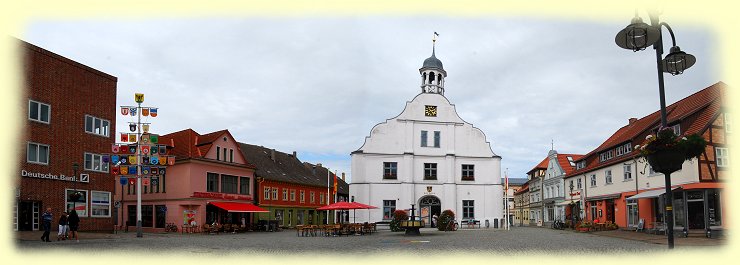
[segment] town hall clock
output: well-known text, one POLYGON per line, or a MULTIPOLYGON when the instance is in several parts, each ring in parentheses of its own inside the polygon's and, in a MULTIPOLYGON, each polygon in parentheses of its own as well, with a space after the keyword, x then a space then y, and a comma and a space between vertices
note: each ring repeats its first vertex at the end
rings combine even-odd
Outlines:
POLYGON ((425 105, 425 116, 432 117, 436 117, 437 115, 437 106, 425 105))

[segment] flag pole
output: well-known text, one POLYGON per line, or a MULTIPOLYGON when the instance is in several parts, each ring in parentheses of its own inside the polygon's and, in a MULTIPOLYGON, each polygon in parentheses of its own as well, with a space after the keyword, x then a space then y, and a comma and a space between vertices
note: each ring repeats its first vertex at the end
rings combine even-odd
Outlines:
MULTIPOLYGON (((327 190, 326 201, 327 207, 330 203, 330 193, 331 195, 329 188, 330 190, 330 180, 328 172, 328 168, 327 170, 327 190)), ((329 222, 329 210, 327 210, 326 213, 326 223, 328 226, 329 222)))
POLYGON ((505 177, 505 212, 506 212, 505 216, 506 230, 509 230, 510 226, 509 221, 509 209, 508 202, 509 204, 508 195, 509 184, 508 177, 508 168, 506 168, 505 177))

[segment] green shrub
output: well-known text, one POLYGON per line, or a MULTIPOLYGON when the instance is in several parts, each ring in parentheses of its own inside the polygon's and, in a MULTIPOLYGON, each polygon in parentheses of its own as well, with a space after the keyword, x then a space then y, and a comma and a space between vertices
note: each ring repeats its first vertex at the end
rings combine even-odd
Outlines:
POLYGON ((444 211, 443 211, 438 218, 438 220, 437 227, 439 231, 445 231, 449 222, 454 222, 455 220, 455 215, 453 211, 449 209, 444 211))
POLYGON ((390 223, 389 225, 392 232, 398 232, 405 231, 405 229, 400 227, 399 226, 401 221, 408 220, 408 216, 406 212, 402 210, 397 210, 393 212, 393 218, 390 223))

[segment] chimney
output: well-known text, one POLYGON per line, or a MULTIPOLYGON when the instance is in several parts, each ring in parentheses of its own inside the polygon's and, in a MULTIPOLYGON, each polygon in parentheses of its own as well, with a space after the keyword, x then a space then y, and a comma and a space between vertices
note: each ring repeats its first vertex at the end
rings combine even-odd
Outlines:
POLYGON ((270 156, 272 161, 275 162, 276 158, 275 157, 275 149, 271 149, 271 156, 270 156))
POLYGON ((297 152, 295 151, 293 151, 293 157, 296 158, 297 158, 297 152))
POLYGON ((637 118, 629 118, 628 122, 629 120, 629 125, 630 125, 637 121, 637 118))
POLYGON ((316 166, 317 167, 322 167, 322 164, 321 163, 317 163, 316 166))
POLYGON ((345 181, 345 172, 342 172, 341 177, 342 181, 345 181))

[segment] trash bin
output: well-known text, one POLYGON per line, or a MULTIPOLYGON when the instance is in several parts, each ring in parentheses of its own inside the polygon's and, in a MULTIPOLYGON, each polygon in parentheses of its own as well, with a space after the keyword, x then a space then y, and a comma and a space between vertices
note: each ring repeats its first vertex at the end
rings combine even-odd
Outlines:
POLYGON ((490 223, 488 219, 486 219, 485 222, 485 228, 489 228, 490 227, 490 223))
POLYGON ((498 219, 494 219, 494 228, 498 228, 498 219))

